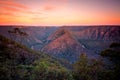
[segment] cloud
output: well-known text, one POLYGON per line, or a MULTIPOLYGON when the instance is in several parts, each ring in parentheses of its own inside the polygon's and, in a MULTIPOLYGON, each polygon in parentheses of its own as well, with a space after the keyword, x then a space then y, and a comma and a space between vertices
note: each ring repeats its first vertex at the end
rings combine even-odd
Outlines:
POLYGON ((12 14, 20 15, 15 13, 18 13, 23 14, 34 15, 32 16, 37 15, 43 14, 39 11, 32 11, 28 6, 15 2, 15 0, 6 0, 2 1, 0 0, 0 12, 1 14, 0 15, 7 15, 11 16, 10 15, 12 16, 12 14), (4 13, 5 13, 6 14, 4 14, 4 13))
POLYGON ((28 9, 28 7, 22 4, 14 2, 15 1, 0 1, 1 6, 2 5, 15 7, 17 8, 28 9))
POLYGON ((29 15, 33 16, 43 14, 39 11, 33 11, 29 8, 25 6, 11 1, 12 2, 6 1, 0 1, 0 5, 1 3, 0 8, 0 17, 1 15, 4 16, 2 15, 7 16, 12 16, 10 17, 14 16, 18 17, 29 16, 29 15), (27 8, 27 9, 26 10, 26 8, 27 8))
POLYGON ((2 6, 1 9, 8 12, 20 12, 22 10, 15 8, 6 6, 2 6))
POLYGON ((0 16, 3 15, 4 15, 7 16, 5 15, 10 16, 15 16, 15 14, 14 13, 6 12, 2 12, 1 11, 0 16))
POLYGON ((24 11, 24 12, 28 14, 38 15, 43 14, 43 13, 39 11, 35 11, 28 10, 24 11))
POLYGON ((44 6, 43 10, 46 11, 52 11, 56 9, 56 7, 51 5, 48 5, 44 6))

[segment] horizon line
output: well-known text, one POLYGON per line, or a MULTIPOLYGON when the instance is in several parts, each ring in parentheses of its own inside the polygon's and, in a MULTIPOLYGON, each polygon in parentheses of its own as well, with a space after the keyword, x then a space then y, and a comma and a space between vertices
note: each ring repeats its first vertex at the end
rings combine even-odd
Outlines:
POLYGON ((33 27, 31 26, 38 27, 51 27, 51 26, 55 27, 59 27, 72 26, 120 26, 120 24, 92 24, 88 25, 90 24, 77 25, 26 25, 22 24, 24 25, 18 24, 0 24, 0 28, 2 26, 9 27, 7 26, 16 27, 14 26, 21 27, 33 27))

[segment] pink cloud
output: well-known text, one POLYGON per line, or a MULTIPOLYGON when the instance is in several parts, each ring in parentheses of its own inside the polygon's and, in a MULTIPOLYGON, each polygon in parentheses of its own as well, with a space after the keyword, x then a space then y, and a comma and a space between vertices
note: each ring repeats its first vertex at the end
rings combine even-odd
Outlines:
POLYGON ((56 9, 56 7, 51 5, 46 5, 46 7, 45 5, 43 9, 46 11, 51 11, 56 9))
POLYGON ((2 12, 0 12, 2 16, 3 14, 6 15, 8 14, 9 16, 11 14, 12 17, 12 14, 16 13, 20 13, 25 14, 23 13, 28 14, 30 14, 37 15, 42 13, 39 11, 32 11, 31 9, 24 5, 19 3, 17 3, 13 0, 6 0, 2 1, 0 0, 0 11, 2 12), (4 13, 5 13, 6 14, 4 14, 4 13))

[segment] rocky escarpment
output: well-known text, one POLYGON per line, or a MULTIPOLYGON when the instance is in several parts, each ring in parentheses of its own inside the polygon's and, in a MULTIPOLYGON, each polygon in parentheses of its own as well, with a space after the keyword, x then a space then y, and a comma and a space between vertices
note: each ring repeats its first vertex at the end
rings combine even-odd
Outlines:
POLYGON ((102 27, 88 27, 84 29, 78 31, 74 31, 74 33, 77 37, 79 39, 85 39, 98 40, 107 40, 116 41, 120 41, 120 27, 104 27, 100 26, 102 27))

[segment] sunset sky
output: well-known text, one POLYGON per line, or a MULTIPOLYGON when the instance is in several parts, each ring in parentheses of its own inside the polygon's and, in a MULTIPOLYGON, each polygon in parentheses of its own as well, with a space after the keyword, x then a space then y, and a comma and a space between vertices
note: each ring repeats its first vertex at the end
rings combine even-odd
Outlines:
POLYGON ((120 0, 0 0, 0 25, 120 25, 120 0))

